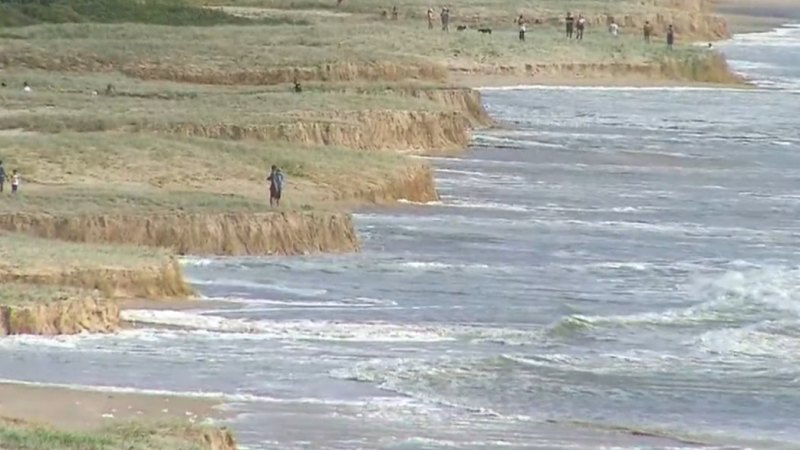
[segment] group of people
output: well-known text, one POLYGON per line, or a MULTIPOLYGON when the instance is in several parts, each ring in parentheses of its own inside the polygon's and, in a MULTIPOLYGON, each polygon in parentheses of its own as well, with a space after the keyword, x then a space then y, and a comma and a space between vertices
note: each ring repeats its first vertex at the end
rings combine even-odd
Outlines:
MULTIPOLYGON (((443 7, 440 13, 439 13, 442 31, 449 32, 450 11, 448 7, 443 7)), ((428 8, 427 13, 427 19, 428 29, 434 29, 435 13, 433 8, 428 8)))
MULTIPOLYGON (((581 14, 576 17, 569 11, 565 18, 566 37, 569 39, 583 40, 587 24, 587 19, 581 14)), ((442 31, 449 32, 450 12, 449 7, 443 7, 439 14, 442 31)), ((516 20, 519 32, 518 36, 520 41, 525 41, 525 37, 527 30, 527 22, 523 14, 519 14, 516 20)), ((650 43, 653 35, 653 26, 650 21, 646 21, 643 27, 643 34, 645 42, 650 43)), ((666 41, 669 48, 673 48, 675 41, 675 31, 673 26, 669 24, 666 35, 666 41)), ((435 29, 435 11, 431 6, 427 11, 427 21, 428 29, 435 29)), ((608 24, 608 31, 613 36, 618 36, 620 32, 620 27, 612 17, 608 24)), ((393 19, 397 19, 398 12, 397 7, 393 7, 392 12, 393 19)), ((459 27, 461 29, 467 27, 459 27)))
MULTIPOLYGON (((19 189, 20 183, 20 176, 18 170, 14 169, 11 176, 11 190, 12 194, 16 195, 19 189)), ((2 161, 0 161, 0 193, 4 192, 4 188, 6 180, 7 175, 2 161)))

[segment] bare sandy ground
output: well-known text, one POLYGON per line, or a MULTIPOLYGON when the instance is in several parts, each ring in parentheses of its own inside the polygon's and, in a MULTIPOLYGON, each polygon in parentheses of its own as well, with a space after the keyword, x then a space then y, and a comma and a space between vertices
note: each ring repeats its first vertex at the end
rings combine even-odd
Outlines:
POLYGON ((221 402, 208 399, 151 395, 125 394, 78 390, 56 387, 44 387, 19 384, 0 383, 0 417, 11 417, 27 421, 46 424, 69 430, 92 430, 118 422, 142 421, 199 423, 206 419, 222 418, 222 410, 214 408, 221 402))

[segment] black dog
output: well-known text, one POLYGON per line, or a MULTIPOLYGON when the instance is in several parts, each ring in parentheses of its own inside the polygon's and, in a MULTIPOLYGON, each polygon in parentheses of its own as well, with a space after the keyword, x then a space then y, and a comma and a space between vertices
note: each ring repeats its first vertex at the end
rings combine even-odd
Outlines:
POLYGON ((492 34, 492 29, 490 28, 480 28, 477 30, 481 33, 486 34, 492 34))
POLYGON ((463 31, 467 29, 467 26, 465 25, 458 25, 457 27, 457 31, 463 31))

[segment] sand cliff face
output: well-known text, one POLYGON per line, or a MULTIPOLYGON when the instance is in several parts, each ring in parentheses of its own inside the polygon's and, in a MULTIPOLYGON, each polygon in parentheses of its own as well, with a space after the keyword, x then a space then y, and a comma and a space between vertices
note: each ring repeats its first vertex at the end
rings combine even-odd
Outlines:
POLYGON ((455 70, 467 74, 529 76, 534 84, 539 79, 552 80, 561 77, 573 79, 601 80, 624 76, 637 76, 645 79, 657 81, 669 80, 726 84, 740 84, 744 82, 742 78, 731 72, 724 57, 716 52, 710 52, 693 58, 673 59, 665 59, 657 62, 639 63, 598 63, 526 64, 522 66, 484 65, 461 67, 455 70))
POLYGON ((389 150, 415 154, 447 154, 463 150, 469 143, 472 128, 489 126, 493 123, 484 109, 478 92, 470 89, 400 89, 396 91, 401 94, 430 100, 442 106, 447 111, 403 111, 385 110, 347 111, 335 113, 293 114, 283 123, 267 123, 255 125, 177 123, 155 126, 158 130, 176 134, 212 138, 273 140, 312 145, 325 145, 338 146, 361 150, 389 150))
MULTIPOLYGON (((54 269, 46 271, 30 271, 23 268, 0 268, 0 283, 13 282, 36 284, 69 286, 102 291, 107 297, 120 298, 170 299, 184 299, 192 294, 191 288, 185 283, 179 264, 173 257, 159 266, 132 268, 106 268, 54 269)), ((29 234, 39 235, 48 233, 47 227, 39 228, 35 225, 43 222, 28 222, 17 223, 20 228, 27 228, 29 234)))
POLYGON ((381 203, 388 203, 401 200, 423 203, 437 201, 439 197, 436 191, 434 177, 430 167, 423 165, 408 168, 405 172, 393 177, 378 185, 347 192, 339 193, 335 200, 346 201, 354 199, 358 202, 381 203))
POLYGON ((393 150, 410 153, 448 153, 464 148, 469 140, 469 121, 459 113, 452 112, 398 111, 362 111, 331 114, 326 117, 316 114, 310 117, 297 116, 287 122, 247 126, 224 124, 204 125, 191 123, 159 125, 160 129, 170 133, 211 138, 238 139, 251 139, 281 141, 310 145, 325 145, 338 146, 361 150, 393 150))
POLYGON ((278 213, 158 214, 143 216, 119 215, 57 217, 39 214, 16 214, 0 216, 0 228, 44 238, 60 239, 77 242, 128 244, 169 248, 180 254, 215 255, 264 255, 354 251, 359 248, 351 218, 344 213, 304 212, 278 213))
POLYGON ((111 301, 88 298, 86 299, 57 299, 49 303, 14 306, 0 305, 0 336, 19 334, 56 335, 65 334, 75 334, 83 332, 105 333, 117 330, 119 326, 119 310, 116 303, 111 301))

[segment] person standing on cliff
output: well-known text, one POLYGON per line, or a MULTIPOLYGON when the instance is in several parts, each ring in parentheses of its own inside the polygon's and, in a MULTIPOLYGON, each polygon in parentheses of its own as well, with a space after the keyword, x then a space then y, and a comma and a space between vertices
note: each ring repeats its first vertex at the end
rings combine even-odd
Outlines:
POLYGON ((0 193, 4 192, 4 187, 6 175, 5 169, 4 169, 2 161, 0 161, 0 193))
POLYGON ((276 207, 274 206, 280 207, 280 203, 283 185, 284 185, 284 176, 281 170, 274 164, 271 169, 271 173, 267 178, 267 180, 270 184, 270 207, 276 207))
POLYGON ((568 12, 566 16, 565 22, 566 24, 566 36, 568 39, 572 39, 573 37, 574 28, 575 20, 571 13, 572 12, 568 12))
POLYGON ((18 172, 18 170, 14 169, 12 173, 11 184, 11 193, 15 195, 17 194, 19 188, 20 182, 20 176, 18 172))
POLYGON ((585 28, 586 23, 586 19, 581 15, 579 15, 577 22, 577 30, 576 39, 582 41, 583 39, 585 28))
POLYGON ((520 42, 524 42, 525 40, 526 27, 526 23, 521 13, 517 21, 519 29, 519 38, 520 42))
POLYGON ((667 34, 667 45, 669 49, 673 49, 675 36, 674 31, 673 25, 669 25, 668 27, 667 34))
POLYGON ((653 29, 652 24, 648 21, 646 21, 643 27, 644 42, 649 43, 651 42, 651 37, 653 29))
POLYGON ((427 11, 428 30, 432 30, 434 27, 434 12, 433 8, 429 7, 427 11))

